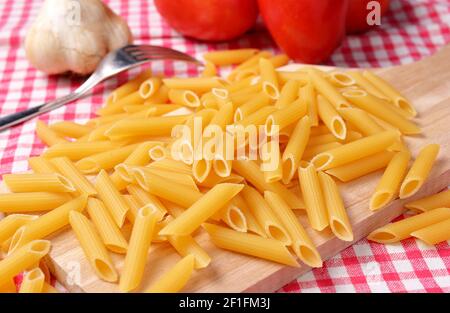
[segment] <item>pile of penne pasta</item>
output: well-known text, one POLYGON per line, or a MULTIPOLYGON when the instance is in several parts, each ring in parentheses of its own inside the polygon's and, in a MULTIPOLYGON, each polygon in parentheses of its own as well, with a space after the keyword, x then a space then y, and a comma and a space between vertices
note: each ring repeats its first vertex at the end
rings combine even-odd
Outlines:
MULTIPOLYGON (((0 211, 7 215, 0 223, 0 243, 5 256, 0 262, 0 291, 14 290, 13 277, 26 270, 20 292, 50 292, 41 260, 49 253, 51 243, 45 238, 64 229, 71 228, 94 272, 100 279, 114 283, 124 292, 139 290, 151 245, 168 244, 181 256, 179 262, 154 282, 148 292, 176 292, 184 287, 194 270, 201 270, 214 261, 196 240, 197 236, 207 236, 219 248, 291 266, 299 266, 298 259, 310 267, 322 267, 322 259, 310 237, 312 232, 329 229, 341 240, 354 241, 352 226, 335 180, 347 182, 384 168, 384 173, 366 207, 374 212, 398 198, 407 198, 415 194, 425 182, 439 151, 439 145, 431 144, 423 147, 410 168, 411 153, 401 137, 420 133, 420 129, 412 120, 417 113, 412 105, 383 79, 368 71, 326 72, 307 66, 295 72, 285 72, 275 69, 288 63, 288 57, 250 49, 210 52, 205 55, 206 65, 200 78, 164 78, 147 71, 113 91, 95 117, 85 124, 63 121, 49 126, 38 120, 36 129, 38 137, 49 147, 42 155, 29 159, 30 173, 4 175, 3 180, 11 193, 0 194, 0 211), (195 158, 195 140, 186 140, 176 156, 172 149, 179 135, 172 129, 182 124, 194 132, 196 118, 202 121, 200 135, 208 142, 203 130, 206 126, 214 125, 225 131, 228 125, 262 126, 266 135, 278 134, 279 143, 266 152, 280 160, 277 167, 262 171, 263 159, 230 159, 219 153, 211 159, 195 158), (217 76, 217 66, 237 65, 225 79, 217 76), (306 211, 311 232, 306 231, 295 212, 306 211), (111 253, 123 255, 123 265, 119 270, 112 260, 111 253)), ((374 231, 368 238, 380 242, 393 242, 412 236, 431 244, 449 239, 450 207, 449 191, 410 203, 407 207, 425 212, 374 231)))

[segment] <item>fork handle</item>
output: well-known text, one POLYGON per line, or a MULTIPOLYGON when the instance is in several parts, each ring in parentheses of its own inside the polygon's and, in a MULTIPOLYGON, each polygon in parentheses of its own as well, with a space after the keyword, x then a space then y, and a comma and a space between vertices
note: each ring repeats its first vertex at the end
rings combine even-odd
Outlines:
POLYGON ((26 121, 42 114, 50 111, 60 107, 64 105, 81 97, 83 95, 80 93, 74 93, 69 95, 62 97, 50 102, 22 111, 11 114, 0 118, 0 132, 10 128, 11 127, 26 121))

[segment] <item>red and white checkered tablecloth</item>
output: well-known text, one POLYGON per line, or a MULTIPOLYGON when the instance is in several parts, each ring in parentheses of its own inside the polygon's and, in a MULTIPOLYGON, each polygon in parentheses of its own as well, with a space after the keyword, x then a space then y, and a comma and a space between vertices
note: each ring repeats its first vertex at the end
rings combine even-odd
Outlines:
MULTIPOLYGON (((398 244, 382 245, 362 240, 325 262, 323 268, 313 270, 282 288, 280 292, 450 292, 450 246, 448 241, 433 248, 410 238, 398 244)), ((342 45, 331 57, 329 64, 340 66, 378 67, 413 62, 432 54, 450 41, 450 0, 392 0, 391 12, 383 20, 381 27, 364 35, 347 37, 342 45)), ((71 77, 48 77, 32 68, 26 60, 22 44, 28 27, 38 12, 43 0, 1 0, 0 5, 0 115, 12 113, 70 93, 82 82, 71 77)), ((232 42, 219 44, 199 43, 182 37, 161 20, 151 0, 105 0, 113 9, 128 21, 136 42, 171 47, 198 57, 207 50, 245 47, 278 50, 261 23, 240 39, 232 42)), ((34 134, 35 122, 32 121, 0 134, 0 174, 27 170, 27 158, 41 153, 44 147, 34 134)), ((128 79, 127 73, 95 89, 92 95, 41 117, 45 121, 73 120, 83 122, 92 116, 95 109, 102 105, 109 90, 128 79)), ((159 62, 151 65, 154 71, 161 71, 168 75, 194 75, 198 72, 194 66, 159 62)))

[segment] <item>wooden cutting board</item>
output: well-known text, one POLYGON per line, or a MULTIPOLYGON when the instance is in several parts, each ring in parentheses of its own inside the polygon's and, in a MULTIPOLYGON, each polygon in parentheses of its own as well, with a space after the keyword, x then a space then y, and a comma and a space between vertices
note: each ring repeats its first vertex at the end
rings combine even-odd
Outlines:
MULTIPOLYGON (((414 105, 419 113, 417 121, 424 132, 419 136, 409 137, 406 140, 414 156, 425 143, 437 143, 442 146, 438 161, 433 169, 430 177, 421 190, 409 201, 438 192, 450 184, 450 46, 447 46, 435 55, 416 63, 403 66, 376 70, 374 71, 398 88, 414 105)), ((209 242, 207 234, 200 232, 196 238, 201 246, 211 255, 212 261, 209 267, 196 272, 184 290, 188 292, 272 292, 311 269, 302 264, 300 268, 287 267, 270 262, 217 249, 209 242)), ((117 285, 101 281, 93 273, 73 233, 68 229, 48 238, 54 243, 48 259, 51 264, 51 269, 61 283, 74 292, 118 292, 117 285)), ((389 222, 403 212, 402 206, 405 201, 398 200, 376 212, 371 212, 368 208, 368 201, 381 175, 381 171, 340 186, 353 228, 356 242, 375 229, 389 222)), ((152 244, 141 290, 145 290, 158 277, 180 259, 168 243, 152 244)), ((307 228, 324 261, 352 244, 338 239, 327 232, 319 233, 307 228)), ((123 256, 111 254, 119 272, 123 264, 123 256)), ((296 65, 288 66, 285 70, 294 70, 296 65)), ((301 214, 300 218, 305 226, 305 216, 301 214)))

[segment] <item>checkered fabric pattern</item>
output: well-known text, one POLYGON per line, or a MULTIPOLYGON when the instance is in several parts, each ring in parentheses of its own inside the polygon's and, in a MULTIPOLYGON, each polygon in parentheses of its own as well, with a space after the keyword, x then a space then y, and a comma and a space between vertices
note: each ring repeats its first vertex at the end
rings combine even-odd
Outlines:
MULTIPOLYGON (((449 242, 442 243, 435 247, 430 247, 410 238, 398 244, 382 245, 362 240, 326 262, 323 268, 313 270, 282 288, 279 292, 450 292, 450 249, 449 242)), ((391 12, 382 20, 382 26, 366 34, 347 37, 340 48, 335 51, 327 64, 345 67, 381 67, 413 62, 432 54, 450 41, 450 0, 392 0, 391 12)), ((1 0, 0 5, 0 115, 5 115, 34 106, 69 93, 80 84, 82 80, 72 77, 48 77, 32 68, 25 58, 23 43, 26 32, 42 4, 43 0, 1 0)), ((200 43, 185 38, 171 29, 158 15, 152 0, 105 0, 112 9, 127 20, 137 43, 167 46, 200 57, 206 50, 252 47, 277 51, 276 46, 260 22, 251 32, 236 41, 218 44, 200 43)), ((35 120, 0 134, 0 174, 27 170, 27 158, 41 153, 44 146, 34 134, 35 120)), ((93 116, 93 112, 103 103, 109 90, 126 81, 131 72, 120 76, 95 89, 92 95, 41 117, 46 123, 70 119, 81 123, 93 116)), ((197 69, 192 65, 158 62, 151 65, 153 70, 169 75, 197 75, 197 69)))

